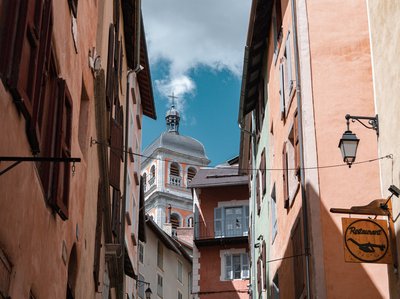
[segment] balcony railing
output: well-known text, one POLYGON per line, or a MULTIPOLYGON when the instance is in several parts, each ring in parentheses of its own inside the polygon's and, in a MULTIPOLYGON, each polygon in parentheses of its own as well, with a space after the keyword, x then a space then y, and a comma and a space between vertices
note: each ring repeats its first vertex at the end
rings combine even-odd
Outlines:
POLYGON ((170 175, 169 180, 169 184, 175 186, 181 187, 181 183, 182 181, 181 177, 177 176, 170 175))
POLYGON ((248 237, 248 223, 240 219, 231 219, 233 220, 217 221, 211 221, 205 222, 203 221, 195 222, 195 233, 194 240, 215 239, 227 238, 242 237, 248 237))

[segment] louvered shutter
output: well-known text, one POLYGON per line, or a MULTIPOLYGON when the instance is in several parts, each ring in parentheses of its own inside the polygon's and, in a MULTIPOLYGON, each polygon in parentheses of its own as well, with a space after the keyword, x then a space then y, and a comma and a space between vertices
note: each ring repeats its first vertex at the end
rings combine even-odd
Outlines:
POLYGON ((217 237, 221 237, 224 235, 224 231, 223 224, 224 224, 223 217, 223 208, 215 208, 214 211, 214 234, 217 239, 217 237))
POLYGON ((262 245, 262 252, 263 270, 263 289, 266 290, 267 290, 268 283, 267 280, 267 261, 266 248, 266 244, 265 240, 263 240, 262 245))
POLYGON ((261 214, 260 213, 261 207, 261 201, 260 188, 260 184, 259 171, 257 171, 256 180, 256 195, 257 211, 257 215, 261 214))
POLYGON ((262 195, 265 195, 266 191, 266 164, 265 149, 263 149, 261 156, 261 162, 260 166, 261 176, 262 195))
POLYGON ((286 141, 283 145, 282 158, 282 164, 283 190, 283 194, 284 206, 285 208, 289 208, 289 204, 288 193, 289 195, 288 188, 288 165, 287 156, 286 141))
MULTIPOLYGON (((58 102, 56 128, 55 156, 55 157, 70 158, 71 156, 71 144, 72 122, 72 101, 70 93, 65 80, 61 79, 57 79, 58 91, 58 102)), ((70 178, 70 172, 71 164, 66 162, 64 163, 54 163, 54 178, 52 204, 62 219, 64 220, 68 219, 69 192, 70 178)))
POLYGON ((95 237, 94 260, 93 272, 95 283, 95 288, 97 292, 100 291, 100 285, 101 279, 100 274, 101 252, 101 239, 102 235, 103 217, 103 186, 101 181, 99 181, 98 189, 97 206, 97 215, 96 224, 95 237))
POLYGON ((289 30, 288 35, 286 41, 285 47, 286 55, 286 75, 287 79, 286 84, 287 82, 286 91, 288 98, 293 87, 292 72, 292 65, 291 46, 291 35, 289 30))
POLYGON ((280 76, 279 74, 280 84, 280 91, 279 89, 280 97, 280 107, 281 119, 283 120, 285 116, 285 99, 284 80, 284 71, 282 63, 281 65, 280 63, 279 68, 280 76))
POLYGON ((120 194, 121 194, 119 190, 115 189, 113 189, 112 208, 112 221, 111 225, 112 229, 112 233, 117 237, 119 236, 120 220, 120 214, 121 216, 120 209, 120 204, 121 198, 120 194))
POLYGON ((233 279, 233 270, 232 259, 232 255, 228 254, 227 254, 223 257, 225 257, 225 278, 226 280, 230 280, 233 279))
POLYGON ((107 68, 106 89, 106 101, 107 109, 111 111, 111 107, 114 95, 114 78, 113 73, 114 51, 114 25, 110 23, 109 32, 108 51, 107 64, 107 68))
POLYGON ((111 125, 111 140, 110 145, 111 143, 110 156, 110 185, 116 189, 120 191, 120 171, 121 163, 122 139, 123 139, 122 132, 122 127, 117 120, 112 118, 110 123, 111 125))
POLYGON ((259 257, 257 261, 257 287, 259 299, 261 296, 262 287, 261 274, 261 257, 259 257))
POLYGON ((299 181, 300 179, 300 152, 299 135, 300 133, 298 127, 298 112, 297 109, 294 115, 294 121, 293 119, 294 125, 294 148, 295 162, 296 174, 298 178, 299 181))

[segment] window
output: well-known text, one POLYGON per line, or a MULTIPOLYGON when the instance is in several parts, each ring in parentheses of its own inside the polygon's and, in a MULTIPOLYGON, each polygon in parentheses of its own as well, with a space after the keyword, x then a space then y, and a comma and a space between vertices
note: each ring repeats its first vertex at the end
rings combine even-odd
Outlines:
POLYGON ((273 15, 273 19, 272 24, 273 22, 274 48, 274 54, 275 62, 279 52, 280 46, 282 38, 282 19, 281 4, 281 0, 275 0, 274 7, 273 15))
POLYGON ((187 176, 187 181, 188 183, 191 182, 194 177, 195 176, 197 172, 195 168, 191 167, 188 169, 187 176))
POLYGON ((150 172, 150 174, 149 185, 151 186, 153 185, 155 181, 156 171, 155 165, 152 165, 150 172))
MULTIPOLYGON (((139 283, 138 294, 139 298, 145 299, 145 284, 143 283, 139 283)), ((145 281, 144 275, 143 277, 140 273, 139 275, 139 280, 141 281, 145 281)))
POLYGON ((157 274, 157 295, 162 298, 163 296, 163 277, 161 275, 157 274))
POLYGON ((178 260, 178 264, 177 273, 178 281, 182 283, 182 278, 183 266, 182 262, 178 260))
POLYGON ((161 269, 163 269, 163 247, 161 243, 161 242, 158 241, 157 250, 157 266, 161 269))
POLYGON ((187 221, 187 227, 193 227, 193 217, 192 216, 188 218, 187 221))
POLYGON ((247 253, 239 253, 237 254, 226 254, 224 255, 225 263, 225 274, 224 276, 225 280, 242 279, 248 279, 249 277, 249 269, 248 258, 247 253))
POLYGON ((170 217, 170 222, 172 226, 173 229, 175 229, 181 226, 180 225, 181 220, 180 222, 181 217, 176 213, 172 213, 170 217))
POLYGON ((126 206, 125 204, 126 210, 126 215, 129 226, 131 224, 130 209, 130 204, 131 186, 131 178, 129 173, 128 172, 126 188, 125 198, 126 206))
POLYGON ((181 186, 180 168, 179 164, 175 162, 174 162, 170 164, 169 179, 169 184, 177 186, 181 186))
POLYGON ((144 191, 146 191, 147 187, 147 174, 145 173, 143 173, 143 183, 144 191))
POLYGON ((284 120, 285 118, 286 113, 285 98, 285 94, 284 69, 284 65, 281 63, 279 66, 279 73, 280 87, 279 91, 280 97, 280 116, 281 120, 284 120))
POLYGON ((271 241, 272 239, 271 243, 273 243, 278 232, 277 218, 277 214, 276 195, 275 184, 274 182, 271 194, 271 226, 272 228, 271 241))
POLYGON ((222 207, 216 208, 214 210, 214 229, 215 237, 226 237, 247 236, 248 232, 248 225, 249 207, 247 206, 222 207))
POLYGON ((299 168, 299 144, 297 128, 297 110, 293 119, 293 124, 290 131, 288 138, 288 142, 286 142, 286 162, 288 170, 285 171, 287 178, 286 177, 287 193, 288 191, 286 198, 285 207, 289 209, 292 204, 294 199, 299 188, 299 173, 300 175, 299 168))
POLYGON ((262 195, 265 195, 266 191, 266 163, 265 148, 264 148, 261 154, 260 169, 261 175, 261 179, 262 195))
POLYGON ((144 247, 142 243, 139 243, 139 262, 143 264, 144 262, 144 247))
POLYGON ((182 298, 182 294, 179 290, 178 293, 178 299, 182 299, 183 297, 182 298))
POLYGON ((289 30, 287 37, 285 45, 284 58, 284 64, 285 68, 284 73, 285 98, 286 99, 285 106, 288 107, 290 106, 291 93, 293 89, 292 68, 291 44, 291 35, 289 30))

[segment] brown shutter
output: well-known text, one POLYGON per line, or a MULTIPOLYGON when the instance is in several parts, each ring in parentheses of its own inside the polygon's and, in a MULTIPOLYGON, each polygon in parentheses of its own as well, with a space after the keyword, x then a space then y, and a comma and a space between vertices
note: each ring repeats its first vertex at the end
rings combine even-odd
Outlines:
POLYGON ((120 175, 121 159, 121 155, 123 144, 122 127, 116 119, 111 119, 111 140, 110 145, 111 143, 110 156, 110 185, 116 189, 120 191, 120 175))
POLYGON ((300 221, 298 221, 293 232, 292 238, 293 254, 295 256, 293 259, 294 286, 295 290, 295 298, 301 298, 303 291, 305 283, 304 282, 304 274, 303 257, 302 255, 303 249, 301 231, 300 221))
POLYGON ((114 92, 114 87, 113 78, 114 80, 113 72, 114 50, 114 25, 110 23, 109 32, 108 50, 107 67, 106 89, 106 102, 107 108, 110 112, 113 99, 114 92))
POLYGON ((261 155, 261 162, 260 166, 261 176, 262 183, 261 181, 262 191, 262 195, 265 195, 266 191, 266 161, 265 152, 265 148, 264 148, 261 155))
POLYGON ((257 209, 257 215, 261 214, 260 213, 261 207, 260 185, 259 180, 260 182, 259 177, 259 171, 257 171, 256 180, 256 193, 257 209))
POLYGON ((121 199, 120 192, 119 190, 113 189, 112 208, 112 221, 111 225, 112 229, 112 233, 117 237, 119 236, 120 214, 120 203, 121 199))
MULTIPOLYGON (((65 80, 61 79, 58 79, 58 102, 56 128, 55 156, 55 157, 70 158, 71 156, 71 144, 72 122, 72 99, 65 80)), ((57 212, 63 220, 68 219, 69 192, 70 178, 70 170, 71 166, 70 163, 65 162, 63 163, 55 163, 54 170, 53 198, 52 203, 57 212)))
POLYGON ((262 288, 261 273, 261 257, 259 257, 257 261, 257 284, 258 296, 260 299, 261 295, 262 288))
POLYGON ((95 282, 95 287, 97 293, 99 290, 100 283, 101 279, 100 274, 101 252, 102 225, 103 219, 103 213, 102 190, 102 183, 103 182, 99 181, 98 189, 97 208, 97 217, 96 224, 95 239, 94 258, 94 262, 93 271, 95 282))
POLYGON ((288 193, 289 195, 288 188, 288 163, 287 159, 286 142, 283 144, 282 159, 282 164, 283 188, 283 192, 284 206, 286 209, 289 208, 289 204, 288 193))
POLYGON ((263 240, 262 245, 262 252, 263 270, 263 289, 266 290, 267 290, 267 271, 266 248, 266 244, 265 240, 263 240))
POLYGON ((294 121, 293 119, 294 125, 294 149, 295 161, 296 175, 300 181, 300 150, 299 137, 298 122, 298 112, 297 109, 294 115, 294 121))

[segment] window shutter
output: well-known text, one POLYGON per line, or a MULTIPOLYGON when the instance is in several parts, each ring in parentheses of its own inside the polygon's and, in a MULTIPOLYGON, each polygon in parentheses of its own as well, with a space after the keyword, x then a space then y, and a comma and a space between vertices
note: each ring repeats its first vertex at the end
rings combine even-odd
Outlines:
POLYGON ((249 278, 249 264, 248 257, 247 253, 243 253, 242 255, 241 253, 242 264, 241 262, 242 269, 241 278, 249 278))
POLYGON ((256 180, 256 194, 257 210, 257 215, 259 215, 261 210, 261 205, 260 184, 259 171, 257 171, 256 180))
POLYGON ((274 188, 271 200, 271 215, 272 233, 272 242, 273 242, 277 233, 277 222, 276 207, 275 190, 275 184, 273 188, 274 188))
POLYGON ((113 99, 114 92, 114 85, 113 78, 114 80, 113 72, 114 50, 114 25, 110 23, 109 32, 108 51, 107 64, 107 68, 106 89, 106 102, 107 108, 110 112, 113 99))
POLYGON ((267 290, 267 263, 266 248, 266 244, 265 240, 263 240, 262 245, 262 252, 263 270, 263 289, 266 290, 267 290))
POLYGON ((284 65, 280 64, 279 68, 280 76, 279 75, 280 82, 280 91, 279 89, 280 97, 280 104, 281 120, 283 120, 285 116, 285 99, 284 80, 284 71, 283 66, 284 65))
POLYGON ((287 210, 289 208, 289 204, 288 193, 289 195, 288 188, 288 163, 287 158, 286 141, 283 145, 282 158, 282 163, 283 183, 283 192, 284 206, 287 210))
POLYGON ((123 149, 123 130, 121 125, 120 125, 118 120, 112 118, 110 123, 111 127, 111 140, 110 145, 111 143, 110 156, 110 185, 116 189, 120 191, 120 177, 121 157, 121 153, 123 149))
POLYGON ((243 220, 242 231, 243 231, 242 235, 244 236, 248 235, 249 229, 249 206, 247 205, 243 207, 244 212, 243 215, 243 220))
POLYGON ((120 204, 121 198, 120 194, 121 194, 119 190, 115 189, 113 189, 112 208, 112 221, 111 225, 112 229, 112 233, 117 237, 119 236, 120 216, 121 215, 120 210, 120 204))
POLYGON ((261 277, 261 258, 259 255, 257 262, 257 284, 258 296, 261 297, 262 286, 261 277))
POLYGON ((228 280, 234 279, 233 278, 233 270, 232 259, 232 255, 225 254, 225 279, 228 280))
MULTIPOLYGON (((56 129, 55 149, 54 153, 55 157, 70 158, 71 156, 71 144, 72 122, 72 101, 70 93, 65 80, 61 79, 57 79, 58 91, 58 95, 56 129)), ((52 197, 52 204, 62 219, 64 220, 68 219, 69 192, 70 178, 70 170, 71 166, 70 163, 54 163, 54 177, 52 197)))
POLYGON ((199 211, 198 206, 199 205, 195 204, 194 217, 194 238, 197 239, 200 237, 199 234, 200 227, 199 218, 199 211))
POLYGON ((293 260, 294 286, 295 288, 295 299, 300 298, 303 292, 304 286, 304 276, 303 257, 301 254, 303 250, 301 231, 300 221, 297 221, 292 237, 293 255, 297 257, 294 257, 293 260))
POLYGON ((95 288, 97 292, 100 290, 100 273, 101 251, 101 243, 102 231, 103 213, 103 209, 102 200, 103 188, 102 183, 100 180, 98 187, 97 210, 96 228, 95 235, 94 261, 93 272, 95 283, 95 288))
POLYGON ((288 98, 293 87, 292 72, 292 65, 291 46, 291 35, 289 30, 288 34, 285 47, 286 55, 286 70, 287 82, 286 80, 287 86, 286 86, 288 98))
POLYGON ((214 233, 215 237, 221 237, 224 235, 223 222, 223 208, 215 208, 214 211, 214 233))
POLYGON ((261 181, 262 189, 262 194, 263 196, 266 192, 266 161, 265 152, 265 148, 264 148, 261 155, 261 162, 260 166, 261 176, 262 183, 261 181))
POLYGON ((300 133, 298 127, 298 112, 297 109, 294 115, 294 121, 293 119, 294 125, 294 149, 295 161, 296 175, 298 178, 299 181, 300 179, 300 152, 299 135, 300 133))

